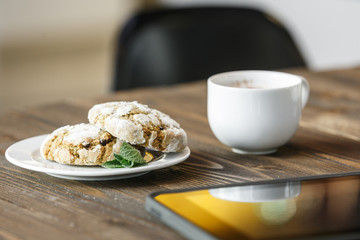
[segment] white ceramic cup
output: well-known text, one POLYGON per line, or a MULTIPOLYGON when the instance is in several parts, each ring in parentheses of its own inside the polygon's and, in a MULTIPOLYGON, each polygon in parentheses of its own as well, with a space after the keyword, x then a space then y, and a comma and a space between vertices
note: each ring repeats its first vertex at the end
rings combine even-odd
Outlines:
POLYGON ((305 105, 309 97, 309 85, 306 79, 300 76, 286 73, 270 71, 251 70, 247 71, 238 71, 222 73, 211 76, 208 80, 208 94, 207 105, 209 125, 217 139, 224 144, 232 148, 233 152, 244 154, 267 154, 272 153, 291 139, 298 127, 301 116, 302 109, 305 105))

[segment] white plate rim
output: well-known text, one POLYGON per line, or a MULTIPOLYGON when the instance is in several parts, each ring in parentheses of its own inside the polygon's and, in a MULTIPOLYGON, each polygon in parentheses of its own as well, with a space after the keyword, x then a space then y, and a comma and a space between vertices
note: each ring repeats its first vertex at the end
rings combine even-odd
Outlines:
POLYGON ((133 174, 143 172, 147 172, 172 166, 180 163, 186 160, 190 155, 190 148, 186 147, 182 152, 176 153, 166 153, 162 159, 151 162, 147 165, 133 168, 123 168, 109 169, 98 166, 74 166, 62 164, 43 159, 34 159, 32 155, 36 154, 40 157, 40 146, 42 141, 46 138, 47 134, 43 135, 40 135, 24 139, 17 142, 8 147, 5 153, 6 159, 11 163, 22 168, 34 171, 57 175, 87 177, 98 177, 122 175, 133 174))

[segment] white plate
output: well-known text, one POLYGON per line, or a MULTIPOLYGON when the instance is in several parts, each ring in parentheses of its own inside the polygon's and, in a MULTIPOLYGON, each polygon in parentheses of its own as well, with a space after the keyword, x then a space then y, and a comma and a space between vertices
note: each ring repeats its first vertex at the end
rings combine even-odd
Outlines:
POLYGON ((52 176, 68 179, 79 180, 108 180, 128 178, 142 175, 154 170, 160 169, 172 166, 186 160, 190 154, 190 150, 188 147, 183 151, 179 153, 168 153, 164 155, 164 157, 158 160, 151 162, 145 166, 130 168, 123 168, 109 169, 98 166, 76 166, 61 164, 42 158, 40 154, 40 145, 47 135, 41 135, 19 141, 10 146, 6 151, 5 155, 8 161, 17 166, 34 171, 43 172, 52 176))

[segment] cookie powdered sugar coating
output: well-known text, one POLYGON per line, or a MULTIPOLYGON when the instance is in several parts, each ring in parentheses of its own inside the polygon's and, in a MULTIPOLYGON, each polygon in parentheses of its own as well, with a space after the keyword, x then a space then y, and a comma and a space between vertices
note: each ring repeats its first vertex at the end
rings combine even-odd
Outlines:
POLYGON ((109 160, 113 160, 113 153, 120 151, 121 141, 114 137, 109 133, 93 125, 81 123, 83 124, 69 125, 65 126, 58 129, 46 137, 41 146, 40 151, 41 155, 46 159, 55 161, 59 163, 77 165, 100 165, 109 160))
POLYGON ((148 106, 141 104, 136 101, 131 102, 111 102, 95 105, 89 111, 88 116, 90 123, 94 124, 100 128, 110 133, 121 140, 134 145, 139 145, 162 152, 178 152, 183 150, 187 145, 187 137, 185 132, 178 123, 167 115, 157 110, 149 108, 148 106))

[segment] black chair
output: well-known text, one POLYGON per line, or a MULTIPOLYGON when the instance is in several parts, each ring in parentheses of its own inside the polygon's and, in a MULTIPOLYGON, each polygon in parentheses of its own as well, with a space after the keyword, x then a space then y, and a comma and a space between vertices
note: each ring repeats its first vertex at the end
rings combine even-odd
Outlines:
POLYGON ((287 30, 277 21, 272 17, 258 10, 242 8, 214 7, 204 8, 164 9, 140 12, 130 19, 118 36, 114 73, 115 77, 113 86, 113 90, 126 89, 147 86, 165 85, 202 79, 206 79, 213 74, 226 71, 256 69, 268 70, 295 67, 306 67, 305 61, 287 30))

